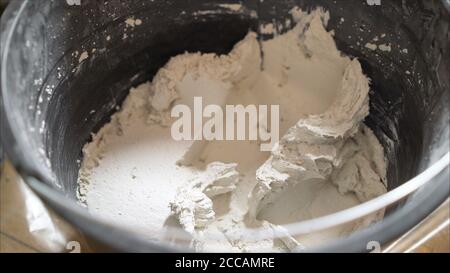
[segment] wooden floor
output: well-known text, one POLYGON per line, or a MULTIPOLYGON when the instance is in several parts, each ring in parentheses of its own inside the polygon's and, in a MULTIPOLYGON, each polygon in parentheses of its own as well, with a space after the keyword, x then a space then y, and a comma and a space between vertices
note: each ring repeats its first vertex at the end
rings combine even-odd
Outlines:
MULTIPOLYGON (((14 170, 10 164, 6 162, 1 166, 0 191, 0 252, 26 252, 30 253, 41 252, 70 252, 80 250, 80 252, 91 252, 96 251, 88 243, 84 236, 76 229, 49 210, 45 206, 27 187, 14 170), (72 247, 80 245, 80 249, 72 247), (34 208, 29 211, 25 208, 34 208)), ((420 224, 400 239, 385 247, 388 252, 450 252, 450 242, 449 221, 450 217, 449 200, 420 224)))
POLYGON ((16 173, 9 163, 5 163, 1 166, 0 191, 0 252, 71 252, 73 249, 72 245, 76 242, 80 243, 80 252, 90 252, 90 248, 85 238, 77 229, 73 227, 47 208, 25 184, 16 173))

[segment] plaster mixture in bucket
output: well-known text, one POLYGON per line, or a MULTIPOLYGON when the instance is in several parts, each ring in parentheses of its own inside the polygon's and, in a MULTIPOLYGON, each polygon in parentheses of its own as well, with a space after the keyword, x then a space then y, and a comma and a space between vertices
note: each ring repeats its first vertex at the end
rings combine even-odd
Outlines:
POLYGON ((369 111, 369 80, 363 73, 359 61, 345 56, 337 49, 332 33, 325 29, 330 14, 319 8, 309 13, 294 8, 291 13, 297 24, 292 30, 260 43, 256 34, 251 32, 227 55, 187 53, 174 57, 159 71, 151 82, 143 84, 131 90, 122 107, 83 149, 84 157, 78 179, 78 197, 91 213, 144 234, 155 240, 155 231, 177 226, 193 239, 189 242, 198 251, 293 251, 319 244, 340 236, 344 236, 381 218, 382 212, 352 223, 317 233, 295 236, 286 233, 280 238, 252 240, 242 234, 243 228, 257 228, 278 234, 283 231, 281 225, 326 215, 365 202, 386 192, 386 164, 383 149, 374 134, 363 122, 369 111), (279 105, 279 140, 270 152, 260 151, 261 141, 249 140, 175 141, 171 134, 171 126, 175 119, 171 117, 171 109, 176 105, 192 105, 194 97, 203 97, 203 105, 279 105))

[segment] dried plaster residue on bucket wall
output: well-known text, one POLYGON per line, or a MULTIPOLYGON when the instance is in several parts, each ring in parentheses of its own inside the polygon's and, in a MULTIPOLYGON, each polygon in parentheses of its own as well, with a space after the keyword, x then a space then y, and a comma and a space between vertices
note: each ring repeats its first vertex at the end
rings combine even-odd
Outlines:
POLYGON ((386 193, 386 162, 382 147, 373 133, 363 122, 369 111, 369 79, 364 75, 358 60, 344 56, 336 47, 332 34, 325 29, 330 14, 320 9, 307 13, 295 8, 292 12, 296 25, 293 29, 270 40, 259 43, 256 34, 250 33, 227 55, 188 53, 174 57, 160 70, 152 81, 131 90, 120 111, 112 116, 111 122, 104 126, 83 149, 84 157, 80 171, 78 197, 91 213, 139 232, 146 238, 165 240, 174 239, 155 235, 159 231, 177 228, 189 238, 187 244, 200 251, 290 251, 316 245, 364 227, 384 216, 382 212, 359 221, 313 234, 298 235, 288 234, 281 225, 321 216, 353 206, 386 193), (170 116, 171 107, 180 104, 192 105, 194 96, 203 96, 203 104, 232 105, 280 105, 280 139, 271 152, 261 152, 259 141, 175 141, 171 136, 171 125, 174 121, 170 116), (282 238, 256 239, 243 233, 244 228, 257 228, 268 234, 283 234, 282 238), (263 71, 261 65, 260 45, 264 54, 263 71))

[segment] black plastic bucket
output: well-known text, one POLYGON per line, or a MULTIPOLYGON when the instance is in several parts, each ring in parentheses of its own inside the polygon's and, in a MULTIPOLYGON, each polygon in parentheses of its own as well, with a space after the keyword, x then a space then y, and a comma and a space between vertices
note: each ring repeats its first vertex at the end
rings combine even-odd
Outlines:
MULTIPOLYGON (((76 203, 76 183, 82 146, 90 139, 90 134, 100 128, 121 103, 131 87, 152 79, 155 73, 170 57, 186 51, 225 53, 251 29, 256 30, 258 26, 257 15, 261 22, 285 21, 294 5, 306 10, 320 6, 331 12, 328 28, 334 30, 339 49, 361 61, 364 71, 371 79, 371 113, 366 122, 374 131, 383 145, 389 160, 388 173, 389 189, 393 189, 431 167, 449 151, 449 141, 450 47, 449 30, 450 18, 448 1, 380 1, 381 5, 370 5, 379 1, 324 1, 288 0, 242 1, 243 8, 235 10, 220 4, 236 4, 240 1, 210 1, 194 0, 172 1, 139 1, 117 0, 81 1, 81 6, 69 5, 66 1, 25 0, 12 2, 3 15, 1 23, 1 119, 2 142, 9 157, 31 187, 63 216, 93 237, 118 250, 129 251, 171 251, 171 247, 142 240, 134 234, 93 218, 76 203), (376 35, 383 36, 385 44, 391 44, 392 50, 388 52, 370 50, 364 45, 376 35), (142 27, 125 30, 125 20, 130 17, 141 18, 142 27), (79 60, 81 52, 87 52, 91 56, 80 64, 79 60)), ((418 191, 396 206, 390 208, 389 214, 382 222, 342 240, 331 243, 321 250, 330 251, 365 251, 368 241, 388 242, 414 226, 439 205, 449 194, 449 172, 448 165, 418 191)))

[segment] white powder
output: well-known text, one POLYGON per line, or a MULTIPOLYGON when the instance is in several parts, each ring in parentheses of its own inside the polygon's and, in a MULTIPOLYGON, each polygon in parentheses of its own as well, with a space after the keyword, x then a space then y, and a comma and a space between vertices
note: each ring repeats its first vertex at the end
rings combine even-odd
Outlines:
POLYGON ((224 8, 234 11, 238 11, 242 9, 242 5, 240 4, 220 4, 217 6, 224 8))
POLYGON ((370 43, 366 43, 365 47, 369 49, 375 51, 373 50, 377 50, 378 46, 375 44, 370 43))
POLYGON ((390 52, 391 50, 392 49, 390 44, 381 44, 377 47, 382 51, 390 52))
POLYGON ((260 70, 260 50, 256 35, 252 32, 227 55, 188 53, 173 58, 158 72, 153 81, 131 90, 120 111, 112 116, 111 122, 104 126, 83 149, 84 157, 79 175, 79 198, 93 214, 141 233, 144 238, 188 244, 203 251, 288 251, 316 245, 366 226, 382 217, 382 213, 370 216, 360 221, 313 234, 294 236, 287 233, 280 225, 322 216, 356 205, 386 192, 386 166, 383 150, 373 133, 362 123, 369 110, 368 96, 369 80, 364 76, 358 61, 344 56, 338 51, 332 36, 324 27, 330 15, 320 9, 307 14, 296 8, 292 13, 298 25, 290 31, 262 43, 264 54, 264 71, 260 70), (177 104, 192 105, 194 96, 202 96, 205 104, 280 105, 280 132, 283 136, 271 153, 261 152, 259 141, 173 141, 170 132, 170 108, 177 104), (282 238, 254 240, 243 233, 243 228, 257 228, 270 233, 283 234, 282 238), (171 236, 161 234, 174 228, 186 231, 187 241, 176 240, 171 236))
POLYGON ((136 19, 132 17, 125 19, 125 21, 126 25, 130 27, 133 27, 138 26, 142 24, 142 20, 140 19, 136 19))
POLYGON ((90 57, 89 56, 89 55, 87 51, 85 51, 80 55, 79 59, 79 63, 81 63, 90 57))
MULTIPOLYGON (((380 51, 389 52, 393 49, 392 48, 390 44, 382 44, 378 45, 371 43, 366 43, 365 47, 373 51, 379 49, 380 51)), ((375 41, 379 40, 377 39, 379 38, 375 39, 373 40, 375 41)))
POLYGON ((73 6, 75 5, 80 6, 81 4, 81 0, 66 0, 66 2, 69 6, 73 6))

